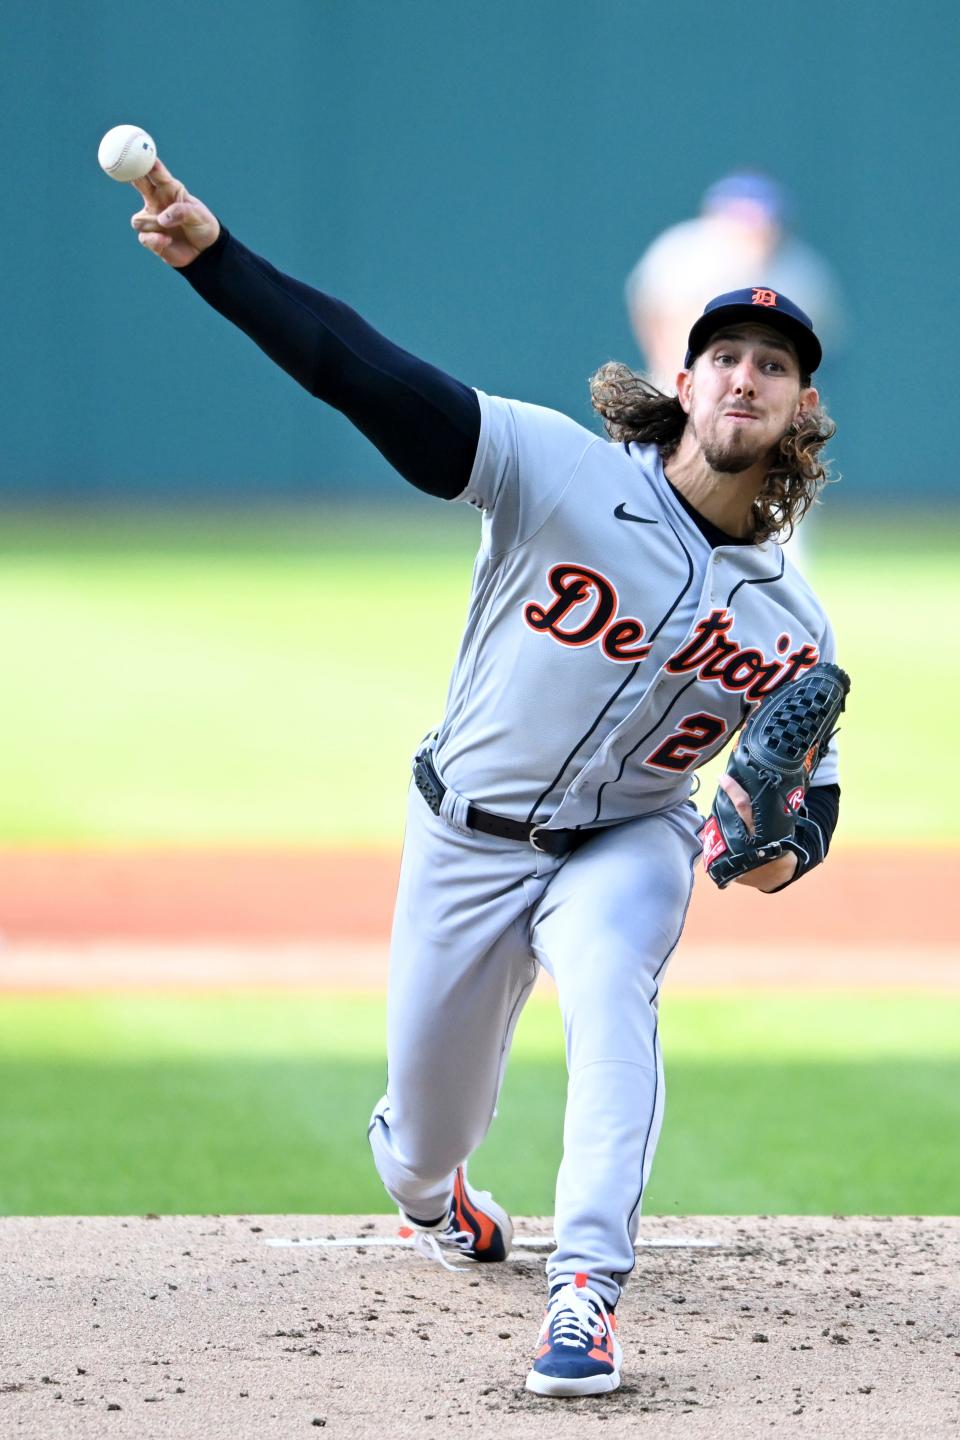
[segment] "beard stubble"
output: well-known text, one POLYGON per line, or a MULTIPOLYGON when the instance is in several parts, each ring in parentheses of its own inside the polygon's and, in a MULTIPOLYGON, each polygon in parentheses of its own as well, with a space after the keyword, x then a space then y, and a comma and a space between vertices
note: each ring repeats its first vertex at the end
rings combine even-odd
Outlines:
POLYGON ((747 434, 735 433, 725 443, 714 437, 702 439, 691 418, 695 435, 706 463, 717 474, 740 474, 765 459, 772 461, 778 450, 778 445, 768 446, 758 443, 747 434))

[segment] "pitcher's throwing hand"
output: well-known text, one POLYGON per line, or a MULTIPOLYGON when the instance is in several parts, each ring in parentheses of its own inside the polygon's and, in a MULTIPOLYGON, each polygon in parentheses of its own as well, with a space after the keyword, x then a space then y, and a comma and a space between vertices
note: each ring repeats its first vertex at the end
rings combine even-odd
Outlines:
POLYGON ((131 224, 138 233, 140 243, 173 268, 184 268, 215 243, 220 233, 220 225, 216 218, 202 202, 189 194, 185 186, 171 175, 159 158, 145 177, 130 182, 144 200, 143 208, 132 216, 131 224))

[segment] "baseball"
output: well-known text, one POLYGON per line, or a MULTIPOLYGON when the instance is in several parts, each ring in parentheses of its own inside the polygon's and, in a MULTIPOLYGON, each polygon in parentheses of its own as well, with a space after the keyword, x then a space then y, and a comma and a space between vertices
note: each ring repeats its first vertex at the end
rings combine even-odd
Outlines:
POLYGON ((128 182, 145 176, 153 166, 157 157, 156 145, 150 135, 140 127, 125 124, 114 127, 103 136, 98 149, 98 162, 105 173, 115 180, 122 182, 128 182))

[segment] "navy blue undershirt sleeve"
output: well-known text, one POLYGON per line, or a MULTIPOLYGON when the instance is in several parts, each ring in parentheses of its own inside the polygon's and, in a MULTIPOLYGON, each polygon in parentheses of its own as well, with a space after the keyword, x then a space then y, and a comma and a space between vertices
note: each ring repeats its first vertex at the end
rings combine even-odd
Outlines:
POLYGON ((794 839, 786 843, 786 847, 797 855, 799 864, 791 879, 771 893, 777 893, 794 883, 825 859, 837 823, 839 811, 840 787, 837 783, 823 786, 813 786, 809 789, 798 816, 794 839))
POLYGON ((344 413, 409 483, 432 495, 453 500, 468 486, 480 435, 480 401, 472 389, 387 340, 347 305, 278 271, 222 228, 218 240, 179 273, 211 306, 242 330, 276 363, 311 394, 344 413))

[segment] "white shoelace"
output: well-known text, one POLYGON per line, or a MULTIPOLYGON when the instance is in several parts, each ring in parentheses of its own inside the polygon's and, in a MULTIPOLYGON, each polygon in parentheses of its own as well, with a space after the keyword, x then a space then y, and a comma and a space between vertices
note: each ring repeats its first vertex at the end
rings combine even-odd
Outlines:
POLYGON ((452 1225, 441 1231, 414 1230, 413 1248, 426 1258, 436 1261, 451 1272, 468 1267, 450 1262, 443 1253, 443 1247, 462 1253, 476 1242, 474 1235, 469 1232, 453 1230, 452 1225))
POLYGON ((556 1293, 549 1305, 544 1328, 547 1333, 552 1333, 555 1343, 573 1348, 583 1348, 595 1339, 601 1339, 611 1332, 605 1306, 595 1301, 593 1305, 582 1291, 569 1284, 556 1293))

